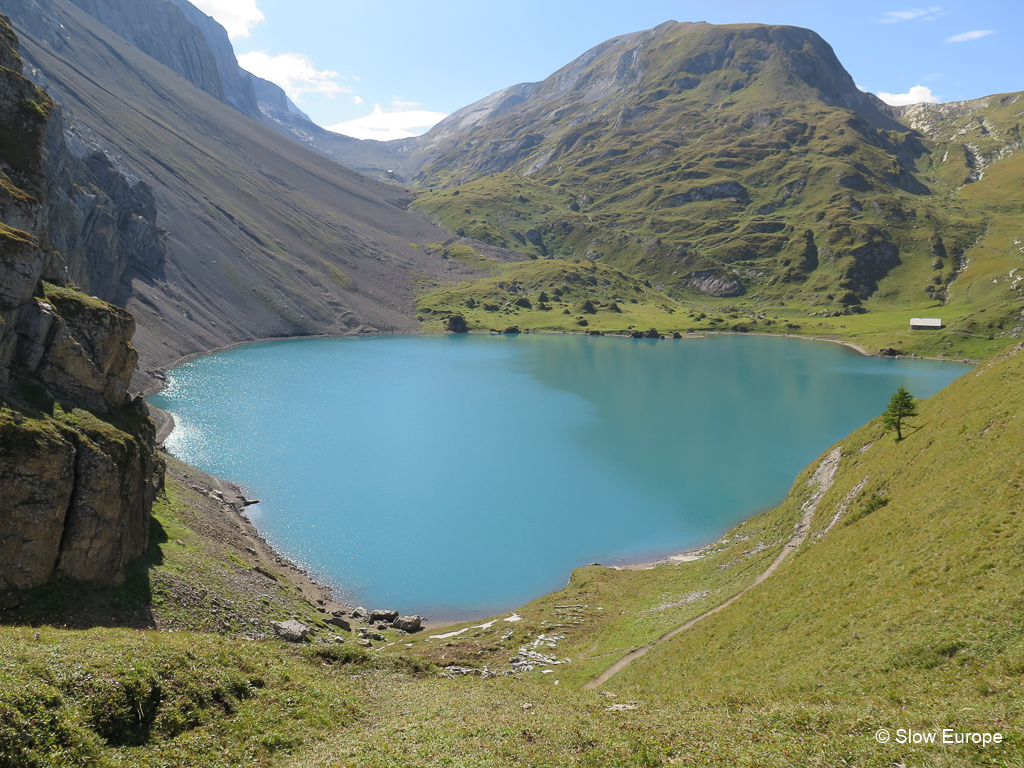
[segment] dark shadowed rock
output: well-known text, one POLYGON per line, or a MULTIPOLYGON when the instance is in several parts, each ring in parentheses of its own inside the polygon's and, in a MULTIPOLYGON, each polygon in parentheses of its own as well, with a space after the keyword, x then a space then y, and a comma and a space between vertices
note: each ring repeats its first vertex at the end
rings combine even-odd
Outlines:
POLYGON ((858 173, 837 176, 836 183, 840 186, 858 191, 866 191, 870 190, 870 185, 864 177, 864 176, 858 173))
POLYGON ((447 330, 454 333, 468 333, 469 329, 465 319, 461 314, 450 315, 446 323, 447 330))
POLYGON ((672 195, 662 207, 673 207, 690 203, 718 199, 745 199, 749 196, 746 188, 737 182, 729 182, 696 188, 684 193, 672 195))
POLYGON ((341 616, 335 614, 326 619, 327 623, 346 631, 351 631, 351 623, 341 616))
POLYGON ((400 616, 392 622, 393 628, 410 633, 419 632, 422 628, 422 618, 417 615, 412 616, 400 616))
POLYGON ((383 622, 389 624, 399 617, 398 611, 378 609, 374 609, 370 613, 369 619, 370 623, 383 622))

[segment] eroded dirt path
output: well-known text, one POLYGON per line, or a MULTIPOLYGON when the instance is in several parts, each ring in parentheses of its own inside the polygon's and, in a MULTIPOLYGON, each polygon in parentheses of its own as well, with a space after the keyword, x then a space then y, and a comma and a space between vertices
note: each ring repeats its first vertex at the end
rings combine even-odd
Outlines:
POLYGON ((763 572, 748 586, 724 602, 663 635, 653 643, 638 648, 620 659, 600 675, 584 685, 582 690, 592 690, 597 688, 654 648, 692 627, 701 621, 727 608, 749 591, 769 578, 789 555, 802 545, 807 536, 813 517, 822 499, 831 487, 841 458, 841 447, 837 447, 822 460, 808 484, 816 488, 802 508, 804 514, 795 528, 791 538, 768 568, 763 572))

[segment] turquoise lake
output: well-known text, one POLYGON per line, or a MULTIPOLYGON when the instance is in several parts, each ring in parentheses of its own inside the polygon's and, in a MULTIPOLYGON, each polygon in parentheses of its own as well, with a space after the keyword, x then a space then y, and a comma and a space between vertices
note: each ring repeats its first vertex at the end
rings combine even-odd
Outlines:
POLYGON ((781 338, 726 335, 661 341, 533 334, 514 336, 398 336, 280 341, 246 346, 196 359, 170 372, 168 387, 149 401, 173 413, 178 425, 166 444, 173 456, 236 483, 263 502, 248 509, 251 520, 276 548, 335 587, 340 598, 368 607, 384 607, 441 619, 483 616, 513 607, 565 584, 572 569, 593 562, 609 564, 644 561, 699 546, 784 498, 798 472, 836 441, 882 412, 899 385, 927 398, 969 369, 966 365, 934 361, 868 358, 837 344, 781 338))

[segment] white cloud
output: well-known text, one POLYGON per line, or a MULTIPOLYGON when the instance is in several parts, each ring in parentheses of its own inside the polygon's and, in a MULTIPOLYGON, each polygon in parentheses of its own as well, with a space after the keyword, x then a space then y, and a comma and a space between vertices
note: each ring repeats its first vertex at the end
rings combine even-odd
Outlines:
POLYGON ((445 113, 422 110, 409 110, 385 111, 380 104, 376 104, 371 115, 325 127, 330 131, 361 139, 374 139, 384 141, 415 136, 425 131, 446 117, 445 113))
POLYGON ((301 103, 303 94, 318 94, 332 97, 340 93, 351 93, 351 89, 347 88, 335 81, 341 76, 337 72, 329 70, 317 70, 309 58, 301 54, 289 53, 272 56, 265 51, 254 51, 238 56, 239 64, 245 69, 259 77, 278 84, 294 102, 301 103))
POLYGON ((935 14, 941 11, 941 7, 929 7, 927 8, 916 8, 908 10, 887 12, 883 14, 883 18, 879 20, 879 23, 895 23, 917 19, 926 20, 934 20, 935 14))
POLYGON ((976 30, 959 34, 946 39, 946 43, 952 43, 968 41, 978 39, 995 33, 995 30, 976 30))
POLYGON ((877 95, 882 101, 892 106, 901 106, 919 103, 939 103, 939 98, 932 93, 928 86, 917 85, 910 88, 907 93, 899 94, 894 94, 882 92, 878 92, 877 95))
POLYGON ((412 110, 413 108, 421 106, 421 103, 406 101, 399 97, 393 95, 393 100, 391 103, 394 107, 400 110, 412 110))
POLYGON ((357 95, 353 95, 352 98, 354 104, 357 105, 364 103, 364 99, 357 95))
POLYGON ((208 15, 211 16, 225 28, 230 38, 241 38, 248 37, 252 28, 266 19, 257 6, 257 0, 190 0, 194 5, 208 15))

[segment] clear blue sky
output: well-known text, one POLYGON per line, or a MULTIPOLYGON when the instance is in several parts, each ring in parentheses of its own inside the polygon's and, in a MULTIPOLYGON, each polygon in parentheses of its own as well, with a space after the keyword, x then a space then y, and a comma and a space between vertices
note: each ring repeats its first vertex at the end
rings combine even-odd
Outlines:
POLYGON ((615 36, 655 26, 667 20, 721 23, 760 22, 808 27, 825 37, 860 86, 875 93, 905 94, 917 85, 914 97, 950 101, 1024 89, 1024 0, 942 0, 920 4, 895 0, 838 3, 827 0, 643 0, 631 2, 523 0, 501 3, 460 0, 374 3, 333 0, 191 0, 227 26, 242 64, 287 85, 316 123, 327 126, 360 118, 368 125, 400 125, 406 112, 447 113, 517 82, 541 80, 594 45, 615 36), (379 105, 377 117, 365 119, 379 105))

